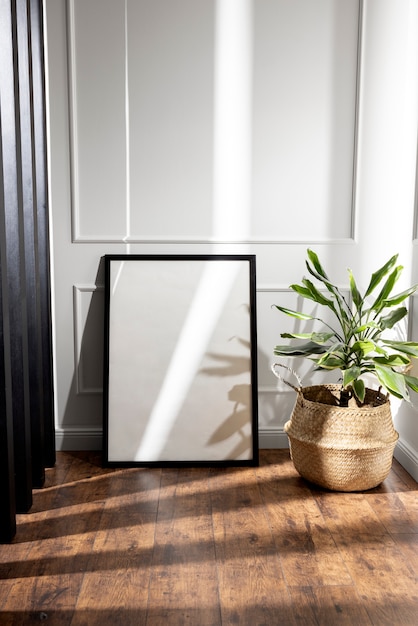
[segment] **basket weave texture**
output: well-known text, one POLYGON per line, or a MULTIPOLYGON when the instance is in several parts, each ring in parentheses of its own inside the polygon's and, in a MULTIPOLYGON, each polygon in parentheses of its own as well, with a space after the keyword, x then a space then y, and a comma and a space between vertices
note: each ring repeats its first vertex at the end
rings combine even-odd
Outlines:
POLYGON ((375 390, 367 389, 364 405, 358 407, 353 399, 348 407, 342 408, 337 405, 340 389, 340 385, 319 385, 299 389, 295 406, 290 420, 285 424, 284 428, 289 438, 291 455, 296 469, 302 477, 320 486, 336 491, 363 491, 377 486, 387 477, 392 465, 393 453, 398 437, 393 425, 389 399, 375 390))

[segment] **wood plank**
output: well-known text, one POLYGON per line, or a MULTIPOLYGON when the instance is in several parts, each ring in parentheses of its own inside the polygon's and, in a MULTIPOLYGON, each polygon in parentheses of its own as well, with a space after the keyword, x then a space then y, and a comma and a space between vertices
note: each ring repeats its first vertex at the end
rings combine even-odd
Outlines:
POLYGON ((12 544, 0 546, 0 623, 13 625, 43 621, 58 626, 171 625, 247 626, 285 624, 325 625, 343 624, 416 626, 418 611, 418 534, 387 531, 415 529, 415 489, 395 476, 385 485, 366 493, 342 494, 327 492, 306 483, 294 470, 287 451, 261 451, 261 465, 257 468, 145 468, 117 469, 101 468, 99 454, 58 452, 56 467, 46 472, 45 489, 35 490, 31 513, 17 516, 18 532, 12 544))
POLYGON ((23 620, 19 621, 20 612, 24 610, 27 621, 31 617, 34 621, 48 617, 48 623, 69 624, 77 601, 86 565, 88 561, 88 554, 92 546, 92 537, 81 535, 56 537, 50 540, 41 540, 33 543, 26 559, 10 563, 13 585, 2 608, 2 612, 9 613, 16 616, 14 623, 27 623, 23 620))
POLYGON ((149 573, 153 555, 156 514, 142 512, 136 503, 132 499, 128 507, 125 495, 125 505, 121 507, 118 499, 107 502, 80 590, 73 625, 88 623, 89 626, 121 623, 134 626, 145 624, 148 595, 149 573))
POLYGON ((418 578, 418 538, 417 534, 404 534, 392 534, 392 537, 403 556, 403 560, 412 568, 417 578, 418 578))
POLYGON ((395 493, 377 494, 369 497, 368 502, 388 532, 392 534, 407 533, 417 533, 417 542, 418 540, 418 497, 416 491, 395 493))
MULTIPOLYGON (((56 540, 49 545, 55 556, 48 558, 46 556, 36 559, 34 551, 27 563, 29 569, 25 569, 21 564, 18 570, 20 578, 16 578, 12 589, 2 610, 18 614, 24 606, 26 612, 39 616, 47 616, 50 622, 53 614, 57 614, 57 623, 70 623, 79 595, 86 565, 88 561, 86 555, 79 551, 83 548, 62 540, 56 540)), ((87 552, 91 547, 84 544, 84 548, 87 552)))
POLYGON ((359 533, 374 536, 383 535, 388 532, 376 513, 370 505, 368 497, 362 493, 336 493, 323 491, 319 491, 314 494, 316 502, 330 532, 337 537, 341 535, 356 537, 359 533))
POLYGON ((404 559, 400 550, 392 538, 388 534, 372 537, 367 534, 360 534, 355 538, 349 535, 343 535, 336 538, 341 553, 359 594, 373 623, 381 625, 397 624, 410 625, 417 623, 418 609, 418 582, 413 569, 404 559))
POLYGON ((282 464, 272 464, 268 467, 258 471, 261 496, 265 505, 276 548, 278 550, 286 582, 289 586, 322 585, 351 585, 352 581, 346 569, 333 537, 307 484, 300 480, 289 467, 285 468, 282 464))
POLYGON ((155 537, 155 546, 152 562, 149 585, 149 599, 146 626, 159 626, 164 623, 182 626, 186 624, 206 626, 220 623, 217 572, 213 536, 210 496, 208 490, 209 469, 197 469, 181 468, 177 470, 168 470, 163 473, 155 537))
POLYGON ((15 564, 19 564, 27 559, 27 556, 30 549, 30 544, 26 543, 14 543, 10 544, 2 545, 0 549, 0 623, 3 616, 3 608, 6 604, 10 592, 15 582, 16 573, 15 564))
POLYGON ((316 587, 305 586, 303 587, 292 587, 290 591, 294 613, 297 623, 307 626, 313 625, 330 626, 351 626, 355 624, 365 626, 373 624, 354 586, 338 586, 316 587))
POLYGON ((222 624, 277 624, 278 615, 287 624, 294 624, 288 591, 285 584, 276 548, 260 494, 257 479, 253 469, 214 472, 211 480, 214 535, 218 568, 220 602, 222 617, 222 624))
POLYGON ((20 545, 28 545, 29 549, 23 558, 16 558, 9 562, 8 579, 14 581, 2 610, 7 614, 13 615, 17 624, 21 609, 25 607, 25 619, 48 619, 48 623, 70 624, 80 590, 104 507, 103 492, 99 500, 94 499, 97 486, 93 481, 83 480, 69 484, 65 482, 70 475, 73 464, 73 460, 60 472, 52 470, 50 474, 51 486, 45 490, 48 495, 45 501, 43 497, 44 490, 35 491, 34 501, 39 500, 33 513, 18 516, 18 530, 15 541, 20 545), (54 485, 58 474, 64 482, 64 486, 54 485))

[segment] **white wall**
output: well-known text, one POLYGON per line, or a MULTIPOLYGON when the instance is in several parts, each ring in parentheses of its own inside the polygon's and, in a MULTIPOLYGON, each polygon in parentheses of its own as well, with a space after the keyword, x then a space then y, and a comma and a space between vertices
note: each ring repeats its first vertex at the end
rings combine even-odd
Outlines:
MULTIPOLYGON (((399 287, 400 291, 418 282, 416 192, 417 158, 418 76, 417 72, 418 50, 418 1, 396 3, 390 0, 365 2, 361 100, 361 122, 359 150, 358 198, 359 218, 356 236, 362 251, 358 261, 363 272, 372 253, 378 265, 393 253, 400 252, 400 261, 405 267, 399 287)), ((395 424, 400 434, 400 440, 395 455, 414 477, 418 478, 418 411, 405 403, 392 401, 395 424)), ((417 296, 412 298, 409 328, 403 328, 404 336, 416 341, 418 337, 417 296)), ((413 403, 418 406, 416 396, 413 403)))
MULTIPOLYGON (((294 403, 294 393, 278 387, 269 369, 273 348, 288 322, 270 308, 272 303, 297 306, 288 284, 301 280, 307 246, 316 249, 341 286, 346 286, 346 268, 350 266, 365 284, 370 273, 399 250, 406 284, 416 279, 416 226, 414 222, 417 126, 417 2, 413 0, 292 0, 68 0, 45 0, 48 49, 51 198, 54 258, 57 435, 59 448, 100 447, 103 279, 100 258, 105 253, 251 252, 257 255, 260 444, 265 447, 288 445, 282 429, 294 403)), ((418 472, 418 414, 403 406, 396 417, 401 436, 399 456, 411 472, 418 472)), ((411 316, 411 337, 418 338, 418 318, 411 316)), ((306 382, 314 379, 303 363, 297 365, 306 382)))

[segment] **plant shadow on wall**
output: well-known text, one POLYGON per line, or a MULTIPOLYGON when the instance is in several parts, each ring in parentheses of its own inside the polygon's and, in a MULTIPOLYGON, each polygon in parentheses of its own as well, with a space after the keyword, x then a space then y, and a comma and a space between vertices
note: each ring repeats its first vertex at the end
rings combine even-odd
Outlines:
MULTIPOLYGON (((252 449, 253 443, 252 435, 249 431, 252 422, 249 417, 254 409, 252 402, 251 384, 241 383, 232 386, 228 393, 228 399, 233 405, 231 412, 222 423, 212 434, 207 443, 209 446, 218 444, 227 441, 228 439, 235 440, 238 434, 240 440, 230 452, 228 456, 233 459, 238 459, 252 449)), ((209 352, 206 357, 218 362, 218 366, 200 368, 200 373, 213 377, 236 377, 249 372, 249 358, 244 356, 235 356, 228 354, 218 354, 209 352)), ((238 342, 251 352, 251 343, 238 337, 230 338, 238 342)))
MULTIPOLYGON (((306 358, 313 362, 318 370, 341 372, 340 384, 303 387, 296 373, 299 388, 287 382, 297 393, 297 399, 291 419, 285 426, 295 467, 303 477, 324 487, 344 491, 364 490, 374 487, 384 480, 389 472, 398 435, 393 427, 390 409, 389 395, 410 402, 410 390, 418 392, 418 378, 410 375, 413 358, 418 358, 418 343, 393 338, 400 321, 407 317, 408 309, 402 304, 418 289, 417 284, 393 296, 393 291, 403 269, 401 265, 396 265, 398 254, 394 256, 371 276, 369 284, 364 294, 360 292, 352 272, 348 269, 350 296, 349 302, 337 285, 333 284, 322 266, 316 253, 308 249, 306 266, 310 276, 289 287, 302 298, 315 302, 323 310, 331 312, 331 323, 325 322, 322 318, 276 305, 279 311, 297 320, 319 322, 320 328, 307 333, 283 332, 280 337, 292 340, 289 345, 277 345, 274 350, 276 356, 306 358), (379 386, 377 390, 366 387, 365 377, 375 379, 379 386)), ((273 374, 281 378, 277 367, 288 367, 280 363, 273 363, 273 374)))

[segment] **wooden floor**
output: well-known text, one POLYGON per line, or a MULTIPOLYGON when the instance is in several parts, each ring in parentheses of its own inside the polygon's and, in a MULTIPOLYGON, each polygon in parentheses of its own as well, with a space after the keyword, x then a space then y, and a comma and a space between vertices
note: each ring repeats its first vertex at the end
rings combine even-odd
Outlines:
POLYGON ((0 624, 33 624, 43 621, 48 625, 153 626, 210 626, 339 625, 417 626, 418 622, 418 484, 395 462, 386 483, 370 492, 350 494, 328 492, 308 485, 296 473, 286 450, 262 451, 259 468, 102 469, 98 453, 58 453, 57 466, 47 472, 46 488, 35 492, 31 513, 18 516, 18 532, 13 544, 0 546, 0 624))

